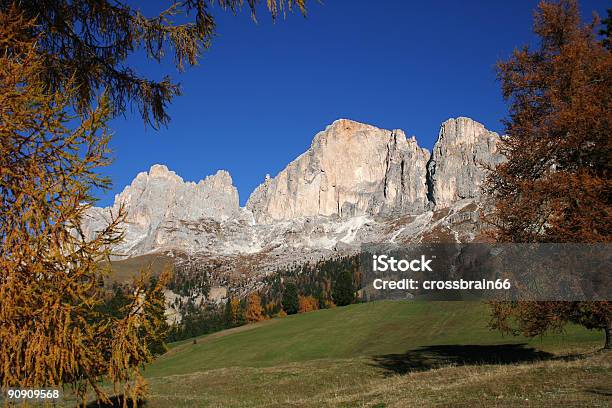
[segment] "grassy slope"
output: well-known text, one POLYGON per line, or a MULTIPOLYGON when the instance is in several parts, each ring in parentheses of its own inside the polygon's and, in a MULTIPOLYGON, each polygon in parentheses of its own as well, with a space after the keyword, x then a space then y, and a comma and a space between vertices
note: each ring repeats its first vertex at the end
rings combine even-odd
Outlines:
POLYGON ((167 269, 172 269, 174 259, 162 254, 148 254, 146 255, 138 256, 122 260, 111 261, 111 265, 112 273, 109 277, 109 281, 114 282, 123 283, 131 281, 134 277, 138 276, 141 271, 150 271, 153 276, 157 276, 163 271, 167 269))
POLYGON ((487 328, 488 311, 487 306, 479 303, 457 302, 373 302, 277 319, 201 338, 196 345, 189 343, 176 347, 146 370, 145 374, 152 377, 187 373, 234 366, 262 367, 321 359, 344 359, 357 357, 404 353, 422 346, 464 344, 528 343, 549 350, 559 349, 571 344, 595 344, 603 342, 601 333, 571 327, 566 334, 528 340, 520 337, 505 337, 487 328))
POLYGON ((612 353, 595 352, 604 341, 601 333, 570 327, 566 333, 529 341, 525 338, 505 337, 486 328, 488 314, 486 305, 463 302, 377 302, 321 311, 241 327, 199 338, 197 344, 186 342, 173 345, 172 349, 145 370, 150 387, 146 408, 177 407, 338 407, 511 406, 612 406, 612 353))
POLYGON ((509 407, 612 407, 612 367, 610 354, 595 353, 584 358, 549 360, 503 365, 458 365, 393 375, 364 357, 338 360, 318 360, 261 368, 240 367, 224 368, 173 376, 149 378, 151 392, 146 408, 177 407, 421 407, 439 406, 452 407, 478 407, 482 406, 509 407))

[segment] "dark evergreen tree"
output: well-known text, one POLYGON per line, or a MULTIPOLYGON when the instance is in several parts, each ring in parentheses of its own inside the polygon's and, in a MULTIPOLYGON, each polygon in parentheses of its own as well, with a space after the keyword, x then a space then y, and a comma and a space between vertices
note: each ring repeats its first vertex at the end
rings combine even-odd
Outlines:
POLYGON ((125 289, 117 283, 113 283, 112 288, 112 294, 108 300, 107 300, 96 309, 103 314, 108 315, 118 319, 125 317, 125 310, 127 306, 130 302, 129 298, 124 294, 125 289))
POLYGON ((355 297, 355 292, 353 284, 353 276, 350 270, 344 269, 337 275, 333 285, 332 295, 334 303, 339 306, 345 306, 350 304, 354 301, 355 297))
POLYGON ((299 307, 299 300, 297 286, 292 282, 288 282, 283 293, 282 304, 283 310, 288 314, 297 314, 299 307))
POLYGON ((228 296, 225 306, 223 314, 223 324, 225 328, 229 328, 233 327, 232 309, 231 302, 231 298, 229 297, 228 296))

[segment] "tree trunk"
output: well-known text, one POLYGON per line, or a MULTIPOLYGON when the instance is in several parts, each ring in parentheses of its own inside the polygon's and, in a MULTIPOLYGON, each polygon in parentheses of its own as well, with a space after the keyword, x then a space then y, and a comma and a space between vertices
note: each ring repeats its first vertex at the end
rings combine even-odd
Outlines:
POLYGON ((612 321, 608 321, 606 326, 604 330, 605 330, 605 344, 604 349, 608 350, 612 349, 612 321))

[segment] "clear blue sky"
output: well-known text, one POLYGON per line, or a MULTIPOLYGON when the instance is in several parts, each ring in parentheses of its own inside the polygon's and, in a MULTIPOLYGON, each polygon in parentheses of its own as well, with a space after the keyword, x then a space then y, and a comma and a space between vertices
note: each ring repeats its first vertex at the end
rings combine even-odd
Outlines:
MULTIPOLYGON (((441 123, 450 117, 467 116, 481 122, 490 130, 503 131, 501 120, 507 113, 494 72, 494 62, 508 57, 515 46, 533 42, 532 13, 538 1, 485 1, 325 0, 323 5, 310 1, 308 18, 294 14, 273 24, 263 9, 259 14, 259 22, 255 25, 246 10, 237 16, 214 9, 218 25, 218 37, 196 66, 179 75, 170 60, 160 66, 137 55, 131 60, 140 73, 159 79, 167 73, 182 84, 183 96, 176 98, 169 109, 172 120, 167 128, 156 131, 145 127, 137 112, 113 120, 111 124, 115 134, 112 144, 116 161, 103 171, 113 179, 113 189, 98 193, 99 205, 110 205, 115 197, 139 172, 148 170, 152 164, 163 163, 187 180, 196 181, 221 169, 229 170, 239 191, 242 205, 267 172, 274 176, 288 163, 308 148, 314 135, 337 118, 349 118, 389 129, 402 128, 408 136, 415 135, 421 146, 431 149, 441 123)), ((581 1, 582 14, 588 18, 594 9, 603 17, 608 1, 581 1)), ((148 16, 158 11, 151 4, 141 9, 148 16)))

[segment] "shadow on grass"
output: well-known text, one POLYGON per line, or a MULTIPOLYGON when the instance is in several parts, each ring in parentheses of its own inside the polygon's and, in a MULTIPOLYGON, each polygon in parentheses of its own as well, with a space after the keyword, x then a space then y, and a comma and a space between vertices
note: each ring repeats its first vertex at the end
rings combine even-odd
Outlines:
POLYGON ((596 395, 608 397, 612 397, 612 388, 591 388, 586 390, 587 393, 595 394, 596 395))
MULTIPOLYGON (((97 400, 91 402, 86 405, 87 408, 122 408, 124 403, 124 395, 116 395, 109 398, 111 403, 105 403, 101 401, 97 400)), ((146 407, 146 402, 142 401, 138 401, 135 405, 133 399, 128 399, 126 402, 126 406, 130 408, 135 407, 141 408, 142 407, 146 407)))
POLYGON ((403 374, 414 371, 424 371, 450 365, 508 364, 552 359, 555 355, 528 347, 524 344, 503 344, 499 345, 442 345, 426 346, 411 350, 403 354, 391 354, 375 356, 372 365, 386 369, 390 374, 403 374))

